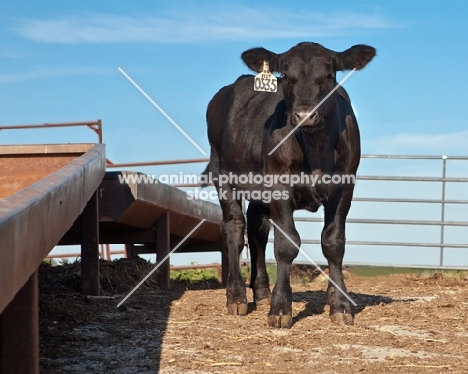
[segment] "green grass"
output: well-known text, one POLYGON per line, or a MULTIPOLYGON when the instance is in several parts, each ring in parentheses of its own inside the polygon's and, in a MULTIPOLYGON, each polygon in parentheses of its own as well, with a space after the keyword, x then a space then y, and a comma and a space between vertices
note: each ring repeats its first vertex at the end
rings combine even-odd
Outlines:
POLYGON ((423 278, 427 278, 431 277, 436 273, 441 273, 445 276, 455 278, 464 278, 468 277, 468 271, 454 270, 444 270, 432 269, 416 268, 412 268, 384 267, 378 267, 364 266, 362 267, 348 267, 348 270, 353 274, 364 277, 382 276, 394 274, 418 274, 423 278))
POLYGON ((270 284, 272 284, 276 283, 277 277, 277 268, 275 264, 267 264, 266 266, 268 277, 269 275, 269 280, 270 284))
POLYGON ((437 270, 431 269, 427 270, 427 269, 422 271, 421 276, 423 278, 428 278, 432 277, 435 273, 442 273, 444 277, 450 278, 461 279, 467 279, 468 277, 468 271, 460 270, 437 270))
MULTIPOLYGON (((192 282, 201 281, 218 280, 218 273, 216 268, 208 268, 206 269, 198 269, 176 270, 171 270, 170 275, 170 279, 176 281, 187 281, 192 282)), ((277 278, 276 274, 276 265, 272 264, 267 264, 267 272, 269 276, 270 283, 275 283, 277 278)), ((244 279, 247 279, 249 276, 249 268, 245 266, 242 266, 241 273, 244 279)), ((192 265, 196 265, 193 262, 192 265)))
MULTIPOLYGON (((394 274, 417 274, 424 278, 432 277, 436 273, 442 273, 444 276, 454 278, 468 278, 468 271, 452 270, 422 269, 424 268, 386 267, 361 266, 357 267, 349 267, 347 268, 349 272, 355 275, 363 277, 367 277, 384 276, 394 274)), ((187 281, 191 282, 202 281, 218 280, 218 276, 217 269, 211 269, 172 270, 170 274, 170 279, 177 281, 187 281)), ((269 276, 270 284, 275 284, 277 277, 277 269, 275 264, 267 264, 267 272, 269 276)), ((243 265, 242 270, 242 275, 244 279, 249 279, 249 268, 243 265)), ((304 279, 304 283, 308 281, 308 279, 304 279)), ((294 283, 298 283, 297 278, 294 283)))
POLYGON ((395 274, 422 274, 426 269, 410 268, 386 267, 362 266, 364 267, 348 267, 348 271, 358 276, 368 277, 388 275, 395 274))
MULTIPOLYGON (((266 267, 267 272, 269 279, 269 283, 272 284, 276 283, 277 275, 277 269, 275 264, 267 264, 266 267)), ((242 269, 241 273, 244 279, 247 279, 249 276, 250 267, 245 267, 245 265, 242 269)))
POLYGON ((170 275, 170 279, 176 281, 188 281, 192 282, 201 281, 218 280, 218 273, 216 268, 211 269, 199 269, 177 270, 171 270, 170 275))

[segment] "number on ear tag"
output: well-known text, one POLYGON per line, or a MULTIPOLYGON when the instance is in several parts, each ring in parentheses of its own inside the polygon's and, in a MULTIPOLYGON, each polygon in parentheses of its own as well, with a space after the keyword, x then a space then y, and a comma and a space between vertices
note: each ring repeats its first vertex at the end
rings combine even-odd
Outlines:
POLYGON ((264 61, 263 66, 263 71, 254 77, 254 90, 258 91, 269 92, 277 92, 277 79, 269 70, 269 65, 268 61, 264 61))

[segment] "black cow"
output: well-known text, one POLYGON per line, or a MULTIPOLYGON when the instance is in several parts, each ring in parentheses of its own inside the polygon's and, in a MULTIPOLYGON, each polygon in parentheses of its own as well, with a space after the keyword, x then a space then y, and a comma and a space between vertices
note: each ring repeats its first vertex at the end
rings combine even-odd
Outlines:
POLYGON ((316 212, 320 205, 324 206, 325 222, 321 237, 322 250, 328 261, 330 282, 327 290, 331 321, 340 324, 353 324, 353 317, 342 274, 342 263, 345 247, 345 220, 351 204, 354 183, 337 183, 345 176, 355 176, 360 159, 360 138, 357 122, 347 93, 341 86, 312 113, 313 109, 337 86, 336 72, 363 68, 376 54, 375 48, 359 44, 343 52, 335 52, 315 43, 304 42, 279 55, 262 48, 253 48, 242 53, 242 59, 251 70, 262 73, 265 61, 269 63, 270 70, 281 75, 277 82, 278 92, 254 92, 254 77, 250 75, 241 76, 236 82, 221 89, 209 103, 207 111, 208 135, 211 148, 210 163, 207 170, 211 171, 220 199, 223 216, 222 228, 223 250, 227 251, 229 260, 229 274, 227 282, 227 310, 229 314, 245 315, 247 311, 246 286, 239 269, 239 256, 244 246, 245 219, 241 207, 240 192, 250 200, 247 215, 247 230, 252 262, 251 284, 256 304, 271 304, 267 320, 270 326, 288 328, 292 327, 292 293, 290 285, 291 264, 298 253, 300 239, 293 220, 293 212, 299 208, 316 212), (265 264, 265 249, 272 219, 275 224, 274 237, 274 251, 277 263, 277 282, 271 294, 265 264), (294 176, 318 178, 315 183, 293 181, 284 177, 294 176), (270 155, 268 154, 299 124, 299 128, 270 155))

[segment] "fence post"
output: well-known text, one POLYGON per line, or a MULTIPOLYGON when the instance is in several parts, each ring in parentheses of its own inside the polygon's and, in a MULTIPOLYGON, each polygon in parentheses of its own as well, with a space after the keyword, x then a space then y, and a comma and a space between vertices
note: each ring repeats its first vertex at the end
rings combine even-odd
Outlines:
POLYGON ((445 219, 445 202, 446 180, 446 164, 447 156, 443 155, 442 158, 443 163, 442 164, 442 188, 441 207, 441 211, 440 244, 441 244, 440 249, 440 255, 439 264, 442 268, 443 264, 444 250, 444 235, 445 223, 444 225, 445 219))

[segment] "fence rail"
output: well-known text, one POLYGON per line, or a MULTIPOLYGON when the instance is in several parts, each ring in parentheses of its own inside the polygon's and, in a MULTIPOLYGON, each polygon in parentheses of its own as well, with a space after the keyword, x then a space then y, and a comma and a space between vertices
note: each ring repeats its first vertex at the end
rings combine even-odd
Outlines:
MULTIPOLYGON (((462 156, 430 156, 408 155, 362 155, 362 159, 385 160, 412 160, 441 161, 440 177, 415 176, 357 175, 357 181, 394 182, 429 182, 440 183, 440 198, 422 199, 403 198, 361 197, 352 198, 354 202, 375 203, 373 204, 386 203, 423 204, 436 204, 440 205, 440 220, 385 219, 348 218, 346 223, 359 224, 400 225, 433 226, 439 227, 439 243, 403 241, 360 241, 362 240, 347 241, 347 245, 374 246, 382 246, 434 248, 439 248, 439 267, 444 267, 444 249, 449 248, 459 248, 468 249, 468 243, 445 243, 445 227, 467 227, 468 233, 468 213, 466 221, 447 221, 445 212, 446 205, 461 205, 468 204, 468 200, 462 199, 446 199, 446 188, 448 183, 466 183, 468 192, 468 178, 462 177, 447 177, 447 161, 465 161, 468 169, 468 157, 462 156)), ((322 218, 296 217, 295 222, 323 222, 322 218)), ((305 239, 301 241, 304 244, 320 244, 319 240, 305 239)))
MULTIPOLYGON (((365 218, 357 219, 350 218, 346 222, 356 224, 400 225, 427 226, 439 226, 439 243, 426 243, 379 241, 348 241, 347 244, 362 245, 390 246, 427 247, 440 247, 439 266, 444 266, 444 248, 468 248, 468 243, 445 243, 445 228, 450 227, 468 227, 468 221, 449 221, 445 219, 447 206, 462 205, 468 204, 468 199, 446 199, 446 192, 447 183, 468 184, 468 177, 447 177, 447 162, 452 161, 459 161, 468 162, 468 156, 442 156, 420 155, 375 155, 365 154, 360 157, 364 160, 403 160, 441 161, 440 176, 423 176, 357 175, 357 181, 388 182, 409 182, 418 183, 422 182, 439 183, 441 187, 439 198, 407 198, 385 197, 355 197, 352 201, 375 204, 393 203, 402 204, 433 204, 440 205, 440 220, 382 219, 369 219, 365 218)), ((101 120, 76 122, 34 124, 7 126, 0 126, 0 130, 36 129, 81 126, 87 127, 97 134, 99 143, 102 143, 102 125, 101 120)), ((205 163, 210 162, 208 158, 186 159, 143 162, 121 163, 113 163, 107 159, 107 168, 139 167, 199 163, 205 163)), ((296 222, 312 223, 321 222, 321 218, 296 218, 296 222)), ((103 256, 108 258, 117 252, 107 249, 102 251, 103 256)), ((305 238, 302 242, 306 244, 318 244, 319 241, 305 238)), ((173 187, 197 187, 197 185, 189 184, 180 184, 173 187)), ((54 253, 53 257, 60 256, 54 253)), ((64 253, 62 257, 68 257, 64 253)))
MULTIPOLYGON (((444 267, 444 248, 457 248, 468 249, 468 243, 445 243, 445 227, 468 227, 468 221, 451 221, 445 219, 445 209, 447 205, 468 205, 468 199, 446 199, 446 186, 450 183, 466 183, 468 191, 468 178, 462 177, 446 177, 447 161, 466 161, 468 169, 468 157, 458 156, 430 156, 408 155, 362 155, 362 159, 377 160, 412 160, 441 161, 440 177, 426 176, 412 176, 358 175, 356 181, 372 181, 381 183, 390 182, 396 182, 400 183, 407 182, 418 183, 423 182, 440 183, 440 198, 418 198, 376 197, 355 197, 352 201, 376 204, 392 203, 405 204, 435 204, 440 206, 440 219, 433 220, 396 219, 348 218, 347 223, 351 224, 374 225, 397 225, 430 226, 439 227, 439 242, 379 241, 348 240, 347 245, 368 246, 381 246, 435 248, 439 248, 439 267, 444 267)), ((137 167, 170 165, 194 163, 207 163, 209 158, 198 158, 196 159, 188 159, 114 164, 108 164, 107 168, 124 167, 137 167)), ((299 223, 321 223, 324 219, 317 217, 295 217, 295 221, 299 223)), ((319 240, 304 238, 302 244, 320 244, 319 240)), ((173 185, 179 187, 193 187, 198 185, 173 185)), ((107 251, 108 258, 117 252, 107 251)))
MULTIPOLYGON (((434 220, 388 219, 348 218, 347 223, 369 225, 373 224, 382 225, 398 225, 431 226, 439 227, 439 243, 431 243, 402 242, 384 241, 346 241, 352 245, 399 246, 418 247, 440 247, 439 266, 444 266, 444 248, 468 248, 468 243, 445 243, 445 228, 450 227, 468 227, 468 221, 449 221, 445 219, 446 213, 446 206, 463 205, 468 204, 468 199, 446 199, 446 184, 455 183, 468 184, 468 177, 447 177, 447 161, 459 161, 468 162, 468 156, 393 155, 361 155, 362 160, 404 160, 441 161, 440 177, 428 176, 413 176, 357 175, 357 181, 390 182, 409 182, 418 183, 422 182, 441 183, 440 198, 424 198, 366 197, 355 197, 352 201, 376 204, 392 203, 403 204, 440 204, 440 220, 434 220)), ((36 129, 81 126, 87 127, 92 130, 98 135, 99 143, 102 143, 102 125, 101 120, 76 122, 34 124, 7 126, 0 126, 0 130, 36 129)), ((113 163, 106 159, 107 168, 139 167, 199 163, 205 163, 210 162, 208 158, 186 159, 143 162, 121 163, 113 163)), ((321 222, 321 218, 305 218, 295 217, 296 222, 313 223, 321 222)), ((102 248, 102 256, 109 259, 112 254, 122 254, 122 251, 113 251, 108 248, 102 248)), ((305 239, 301 241, 305 244, 319 244, 318 240, 305 239)), ((173 187, 197 187, 193 184, 179 185, 173 187)), ((55 257, 71 257, 64 254, 50 254, 55 257)))
POLYGON ((34 129, 55 128, 66 127, 72 127, 83 126, 87 127, 95 132, 98 136, 98 141, 101 145, 102 141, 102 123, 100 119, 96 120, 86 121, 77 122, 57 123, 30 124, 16 125, 4 126, 0 126, 0 130, 11 130, 34 129))

